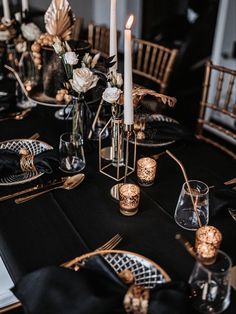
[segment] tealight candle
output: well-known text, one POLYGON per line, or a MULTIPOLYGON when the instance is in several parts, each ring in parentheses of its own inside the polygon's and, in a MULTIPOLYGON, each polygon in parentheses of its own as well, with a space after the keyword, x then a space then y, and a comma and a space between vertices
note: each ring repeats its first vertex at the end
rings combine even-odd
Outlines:
POLYGON ((119 189, 119 198, 120 212, 125 215, 127 216, 131 216, 136 214, 137 213, 140 199, 140 189, 137 185, 133 184, 122 184, 119 189))
POLYGON ((197 254, 199 258, 203 263, 204 264, 209 265, 215 262, 216 257, 222 240, 222 235, 220 231, 216 228, 212 226, 203 226, 196 231, 195 248, 197 254))
POLYGON ((139 185, 144 186, 151 186, 154 182, 156 174, 156 170, 157 164, 155 159, 149 157, 145 157, 140 159, 137 161, 137 176, 139 185))

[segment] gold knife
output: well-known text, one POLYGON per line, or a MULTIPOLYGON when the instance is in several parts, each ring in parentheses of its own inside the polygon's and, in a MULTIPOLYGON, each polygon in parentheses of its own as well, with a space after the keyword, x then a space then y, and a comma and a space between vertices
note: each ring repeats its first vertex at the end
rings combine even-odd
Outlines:
POLYGON ((41 190, 45 188, 52 187, 58 184, 64 183, 65 181, 68 177, 63 177, 58 180, 54 182, 47 184, 39 184, 21 191, 16 192, 12 194, 10 194, 0 197, 0 201, 3 201, 8 200, 21 195, 37 190, 41 190))

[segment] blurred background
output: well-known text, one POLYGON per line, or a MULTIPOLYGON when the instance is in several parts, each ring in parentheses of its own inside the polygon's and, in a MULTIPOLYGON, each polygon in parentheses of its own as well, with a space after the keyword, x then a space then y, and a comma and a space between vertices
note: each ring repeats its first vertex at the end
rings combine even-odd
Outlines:
MULTIPOLYGON (((236 21, 235 17, 236 7, 236 0, 174 0, 170 1, 162 0, 117 0, 117 28, 121 31, 121 35, 119 43, 119 50, 122 59, 123 47, 123 31, 126 20, 130 13, 135 14, 135 23, 132 30, 133 36, 155 42, 168 47, 176 47, 179 51, 178 55, 173 71, 168 89, 167 94, 176 97, 178 101, 176 107, 167 114, 172 115, 192 129, 195 128, 198 113, 204 75, 205 62, 210 58, 216 65, 223 65, 236 70, 236 21)), ((83 22, 81 36, 85 40, 87 36, 87 27, 89 22, 93 22, 96 24, 106 24, 109 28, 109 14, 110 0, 71 0, 69 1, 76 16, 83 16, 83 22)), ((30 0, 30 11, 35 22, 42 28, 44 27, 43 16, 51 1, 47 0, 36 1, 30 0)), ((10 2, 13 11, 17 11, 21 4, 20 0, 13 0, 10 2)))

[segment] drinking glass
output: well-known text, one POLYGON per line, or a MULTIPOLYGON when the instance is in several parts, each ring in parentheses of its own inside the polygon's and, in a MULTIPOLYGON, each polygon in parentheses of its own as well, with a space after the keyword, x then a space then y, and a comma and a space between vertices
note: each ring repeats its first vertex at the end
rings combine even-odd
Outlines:
POLYGON ((85 167, 86 164, 85 159, 82 136, 79 134, 73 137, 71 133, 63 133, 60 137, 59 151, 60 157, 60 166, 59 168, 63 171, 69 173, 76 173, 82 171, 85 167))
POLYGON ((190 180, 187 185, 186 181, 183 185, 177 204, 174 217, 177 224, 183 228, 189 230, 197 230, 201 226, 208 225, 209 215, 209 190, 208 186, 204 183, 200 181, 194 180, 190 180), (189 186, 191 191, 189 191, 188 184, 189 186))
POLYGON ((200 263, 201 262, 196 262, 191 275, 189 279, 189 283, 192 291, 191 298, 192 303, 193 307, 202 313, 209 313, 214 314, 223 312, 230 304, 230 270, 232 263, 230 257, 222 251, 218 251, 218 254, 216 260, 213 264, 207 266, 200 263))

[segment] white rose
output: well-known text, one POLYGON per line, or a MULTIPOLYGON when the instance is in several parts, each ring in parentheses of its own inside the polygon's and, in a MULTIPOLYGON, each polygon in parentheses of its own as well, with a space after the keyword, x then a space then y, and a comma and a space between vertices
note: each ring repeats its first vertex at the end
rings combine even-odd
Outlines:
POLYGON ((64 55, 64 60, 66 64, 72 65, 76 65, 78 63, 78 59, 76 53, 72 51, 68 51, 70 52, 66 52, 64 55))
POLYGON ((85 67, 90 67, 92 60, 92 58, 89 53, 85 53, 85 54, 82 60, 82 66, 85 67))
POLYGON ((29 23, 27 24, 23 24, 21 25, 21 29, 23 36, 24 37, 29 41, 35 41, 40 37, 41 33, 40 28, 39 30, 38 26, 33 23, 29 23))
POLYGON ((108 87, 103 93, 102 97, 104 101, 105 101, 112 104, 117 102, 120 97, 121 91, 121 90, 116 87, 108 87))
POLYGON ((81 68, 78 68, 73 70, 73 79, 71 80, 70 81, 72 87, 75 91, 79 93, 81 92, 85 93, 90 89, 96 86, 97 83, 99 78, 95 75, 93 73, 90 69, 89 69, 85 67, 81 68))

